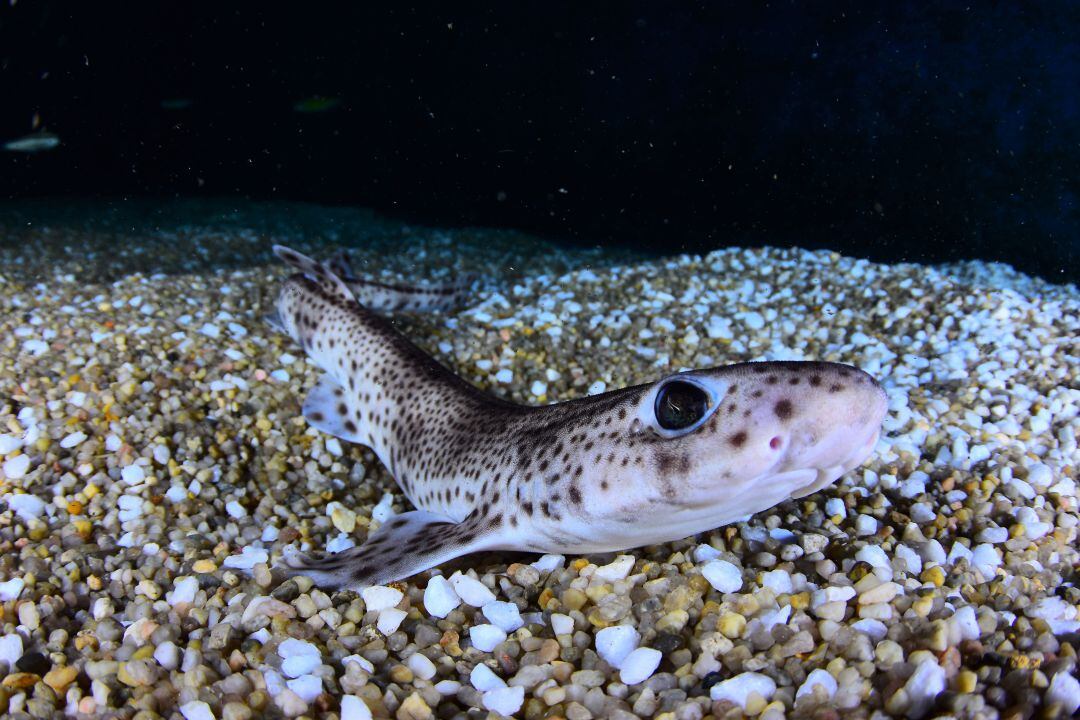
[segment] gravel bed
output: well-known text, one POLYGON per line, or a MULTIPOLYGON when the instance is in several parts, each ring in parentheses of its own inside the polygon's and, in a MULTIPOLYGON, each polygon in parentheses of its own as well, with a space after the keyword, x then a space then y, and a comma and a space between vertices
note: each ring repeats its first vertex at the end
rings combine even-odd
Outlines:
POLYGON ((314 208, 183 206, 136 225, 129 216, 45 224, 10 207, 0 212, 0 710, 7 717, 244 718, 263 717, 387 718, 656 718, 1059 717, 1077 712, 1080 615, 1077 470, 1080 465, 1080 292, 985 263, 880 265, 823 251, 740 249, 658 259, 562 248, 511 232, 409 228, 360 211, 334 210, 323 227, 314 208), (395 318, 403 332, 469 381, 499 396, 528 404, 555 402, 651 379, 675 370, 759 359, 813 359, 853 363, 879 377, 890 394, 890 413, 875 457, 830 488, 696 538, 612 555, 572 557, 493 553, 469 557, 388 587, 325 593, 303 578, 284 580, 271 568, 287 546, 317 551, 350 548, 406 505, 393 480, 368 451, 311 430, 299 409, 318 372, 289 341, 262 324, 285 270, 269 258, 273 241, 318 255, 350 245, 362 271, 378 277, 429 280, 469 271, 486 279, 467 310, 395 318), (179 217, 198 208, 206 222, 184 226, 179 217), (273 211, 286 219, 254 221, 273 211))

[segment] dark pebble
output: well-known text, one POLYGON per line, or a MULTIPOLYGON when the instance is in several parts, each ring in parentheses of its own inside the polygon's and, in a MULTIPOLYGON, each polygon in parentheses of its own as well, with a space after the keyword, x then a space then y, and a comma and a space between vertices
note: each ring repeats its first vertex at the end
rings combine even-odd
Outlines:
POLYGON ((41 676, 48 672, 51 667, 51 662, 47 659, 45 655, 39 652, 34 651, 26 653, 16 661, 16 666, 19 671, 34 674, 41 676))
POLYGON ((722 674, 717 671, 713 671, 706 674, 701 682, 702 687, 705 691, 709 691, 711 687, 722 681, 724 679, 722 674))
POLYGON ((653 648, 662 653, 665 657, 675 651, 684 647, 685 643, 681 636, 669 633, 660 633, 651 644, 653 648))
POLYGON ((282 602, 289 603, 296 599, 300 593, 299 588, 295 581, 291 580, 287 580, 272 591, 271 596, 276 599, 282 602))

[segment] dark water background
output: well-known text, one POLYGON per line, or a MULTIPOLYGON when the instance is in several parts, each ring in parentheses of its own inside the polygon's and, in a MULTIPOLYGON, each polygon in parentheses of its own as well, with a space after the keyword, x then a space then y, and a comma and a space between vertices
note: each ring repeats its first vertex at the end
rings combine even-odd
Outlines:
POLYGON ((937 261, 970 258, 1001 260, 1057 281, 1080 280, 1080 2, 584 3, 397 4, 21 2, 0 8, 0 140, 27 134, 34 114, 64 143, 57 150, 31 155, 0 153, 0 195, 16 204, 30 198, 99 197, 120 205, 128 198, 231 197, 361 206, 435 226, 479 225, 515 228, 583 244, 621 244, 660 252, 701 251, 728 244, 827 247, 880 260, 937 261), (321 112, 297 112, 293 105, 314 95, 336 99, 337 106, 321 112))

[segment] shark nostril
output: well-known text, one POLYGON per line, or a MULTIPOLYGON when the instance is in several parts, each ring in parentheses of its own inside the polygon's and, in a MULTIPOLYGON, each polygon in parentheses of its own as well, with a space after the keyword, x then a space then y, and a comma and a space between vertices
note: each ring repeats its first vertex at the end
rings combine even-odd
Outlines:
POLYGON ((770 441, 769 446, 774 450, 779 450, 783 443, 783 439, 779 436, 774 436, 770 441))

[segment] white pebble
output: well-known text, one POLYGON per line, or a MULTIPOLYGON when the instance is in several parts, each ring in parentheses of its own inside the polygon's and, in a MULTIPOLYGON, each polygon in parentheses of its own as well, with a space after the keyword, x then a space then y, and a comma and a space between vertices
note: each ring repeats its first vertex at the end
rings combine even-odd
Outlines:
POLYGON ((623 684, 630 686, 643 682, 652 676, 662 660, 662 654, 657 650, 650 648, 640 647, 633 650, 624 658, 620 667, 620 679, 623 684))
POLYGON ((411 655, 407 662, 408 667, 413 671, 414 675, 424 680, 430 680, 436 673, 436 668, 433 662, 426 656, 418 652, 411 655))
POLYGON ((482 611, 485 617, 493 624, 504 632, 510 634, 524 625, 518 608, 514 603, 499 601, 493 601, 483 606, 482 611))
POLYGON ((238 519, 247 516, 247 511, 237 500, 232 500, 226 503, 225 508, 229 516, 238 519))
POLYGON ((918 576, 922 570, 922 558, 914 550, 903 544, 898 544, 893 551, 896 558, 904 560, 907 572, 911 576, 918 576))
POLYGON ((429 614, 435 617, 444 618, 461 604, 461 600, 445 577, 438 575, 430 578, 424 593, 424 605, 429 614))
POLYGON ((722 593, 733 593, 741 589, 743 585, 741 570, 735 565, 729 562, 721 560, 713 560, 701 568, 702 574, 716 590, 722 593))
POLYGON ((341 720, 371 720, 373 716, 366 703, 362 699, 355 695, 346 695, 341 698, 341 712, 340 716, 341 720))
POLYGON ((567 615, 559 613, 553 613, 550 618, 551 625, 556 636, 561 635, 569 635, 573 633, 575 625, 573 618, 567 615))
POLYGON ((719 558, 721 554, 719 550, 712 546, 707 544, 701 544, 696 547, 693 553, 694 561, 701 563, 706 563, 719 558))
POLYGON ((531 566, 541 572, 550 572, 563 567, 566 558, 562 555, 550 554, 542 555, 537 561, 531 563, 531 566))
POLYGON ((171 457, 171 452, 168 446, 160 443, 154 446, 152 453, 155 461, 161 465, 166 465, 171 457))
POLYGON ((199 329, 199 333, 212 338, 218 338, 220 335, 220 329, 214 324, 206 323, 199 329))
POLYGON ((320 657, 321 654, 317 646, 310 642, 293 638, 287 638, 278 645, 277 651, 280 657, 286 659, 309 656, 320 657))
POLYGON ((457 595, 466 603, 475 607, 482 607, 496 599, 493 593, 480 581, 456 571, 450 578, 449 581, 457 595))
POLYGON ((233 555, 226 557, 222 566, 231 568, 250 571, 256 564, 268 562, 268 552, 264 549, 251 546, 247 546, 242 549, 241 555, 233 555))
POLYGON ((348 663, 356 663, 366 672, 370 674, 374 673, 374 667, 372 663, 362 656, 357 654, 353 654, 342 658, 342 663, 343 668, 348 663))
POLYGON ((482 699, 485 708, 491 711, 507 717, 513 716, 522 706, 524 699, 524 687, 519 686, 494 689, 484 693, 482 699))
POLYGON ((321 656, 314 654, 292 656, 284 659, 281 665, 281 670, 284 675, 290 678, 295 678, 312 673, 315 670, 322 664, 321 656))
POLYGON ((0 662, 6 662, 9 667, 13 667, 19 658, 22 657, 24 648, 21 636, 15 633, 10 633, 0 637, 0 662))
POLYGON ((506 640, 507 636, 506 632, 492 624, 481 624, 470 627, 469 632, 472 643, 474 647, 484 652, 491 652, 498 645, 506 640))
POLYGON ((4 582, 0 582, 0 601, 9 601, 18 599, 25 585, 24 579, 16 577, 4 582))
POLYGON ((190 701, 180 706, 179 709, 185 720, 215 720, 215 716, 207 702, 194 700, 196 701, 190 701))
POLYGON ((4 473, 7 479, 14 480, 23 478, 28 472, 30 465, 30 459, 28 455, 22 454, 5 460, 3 467, 4 473))
POLYGON ((839 498, 834 497, 828 499, 825 504, 826 513, 831 517, 846 517, 847 511, 846 506, 843 500, 839 498))
POLYGON ((1080 707, 1080 682, 1066 671, 1059 671, 1052 678, 1045 694, 1044 704, 1060 703, 1063 717, 1074 715, 1080 707))
POLYGON ((126 483, 130 485, 135 485, 141 483, 145 478, 145 472, 142 466, 133 464, 121 468, 121 479, 126 483))
POLYGON ((46 352, 49 348, 48 344, 42 340, 34 339, 23 342, 22 346, 24 350, 34 356, 38 356, 46 352))
POLYGON ((384 523, 395 515, 392 509, 393 494, 386 493, 372 509, 372 518, 380 523, 384 523))
POLYGON ((1040 618, 1046 621, 1052 633, 1056 635, 1060 634, 1080 632, 1080 623, 1077 619, 1080 614, 1075 606, 1068 603, 1063 599, 1055 596, 1049 596, 1039 600, 1031 605, 1024 612, 1030 617, 1040 618))
POLYGON ((183 501, 187 499, 188 493, 185 487, 177 485, 173 485, 166 491, 165 496, 169 501, 175 504, 183 501))
POLYGON ((954 629, 960 640, 976 640, 980 638, 981 633, 974 607, 970 606, 964 606, 957 610, 948 620, 950 627, 954 629))
POLYGON ((827 697, 831 699, 835 694, 838 688, 837 682, 828 671, 819 668, 810 672, 803 683, 796 692, 796 699, 813 692, 814 686, 820 686, 825 690, 827 697))
POLYGON ((754 672, 745 672, 712 686, 710 690, 710 696, 713 701, 726 700, 745 709, 747 700, 751 693, 755 693, 768 702, 776 691, 776 683, 766 675, 754 672))
POLYGON ((323 687, 321 678, 308 674, 287 681, 286 685, 291 690, 305 702, 310 704, 322 693, 323 687))
POLYGON ((167 670, 173 670, 178 667, 180 658, 180 652, 178 647, 171 641, 164 641, 156 647, 153 656, 160 666, 167 670))
POLYGON ((876 518, 863 514, 857 516, 855 523, 856 535, 863 536, 875 535, 878 530, 879 523, 876 518))
POLYGON ((1050 467, 1043 463, 1034 463, 1028 467, 1027 482, 1035 486, 1049 487, 1053 482, 1053 473, 1050 467))
POLYGON ((888 557, 882 548, 876 545, 866 545, 857 552, 855 556, 856 560, 863 561, 876 568, 888 568, 890 565, 888 557))
POLYGON ((280 382, 286 382, 291 378, 290 374, 286 370, 282 369, 276 369, 270 373, 270 377, 280 382))
POLYGON ((454 680, 443 680, 433 685, 434 689, 444 696, 455 695, 461 690, 461 683, 454 680))
POLYGON ((327 452, 336 457, 340 457, 343 453, 342 447, 338 439, 334 437, 332 437, 326 440, 325 445, 327 452))
POLYGON ((326 550, 330 553, 338 553, 350 548, 355 547, 355 543, 350 536, 343 532, 330 539, 326 544, 326 550))
POLYGON ((925 659, 916 668, 914 672, 908 680, 904 688, 908 695, 910 703, 906 712, 909 717, 920 717, 924 716, 938 695, 946 689, 946 671, 932 659, 925 659))
POLYGON ((183 603, 189 603, 193 602, 199 587, 197 578, 190 576, 184 576, 175 580, 173 586, 173 590, 166 594, 166 601, 174 606, 183 603))
MULTIPOLYGON (((21 520, 28 521, 39 517, 43 514, 45 507, 45 503, 35 495, 25 493, 23 494, 13 494, 6 496, 6 500, 10 509, 16 513, 21 520)), ((8 477, 14 479, 10 474, 8 477)))
POLYGON ((984 543, 976 546, 972 551, 970 561, 972 566, 988 580, 992 579, 995 575, 996 568, 1003 564, 997 550, 990 544, 984 543))
POLYGON ((513 379, 513 371, 507 368, 502 368, 495 374, 495 380, 500 383, 509 384, 513 379))
POLYGON ((597 632, 595 639, 596 650, 598 655, 613 667, 619 668, 624 659, 637 647, 640 641, 640 636, 636 629, 629 625, 619 625, 602 629, 597 632))
POLYGON ((105 437, 105 449, 110 452, 116 452, 121 448, 123 444, 121 439, 113 433, 105 437))
POLYGON ((377 624, 377 628, 385 635, 389 635, 397 631, 401 624, 407 616, 407 612, 396 608, 387 608, 379 613, 377 624))
POLYGON ((613 582, 624 579, 630 574, 635 562, 634 556, 628 555, 620 555, 613 562, 597 568, 594 575, 609 582, 613 582))
POLYGON ((768 588, 776 594, 790 594, 793 590, 793 583, 790 573, 785 570, 774 570, 763 573, 761 582, 763 586, 768 588))
POLYGON ((598 380, 589 386, 587 391, 587 395, 595 395, 603 393, 606 389, 606 383, 602 380, 598 380))
POLYGON ((87 439, 87 435, 81 431, 72 433, 64 437, 60 442, 60 446, 65 449, 69 449, 75 447, 87 439))
POLYGON ((871 618, 865 618, 855 622, 850 627, 869 636, 875 643, 881 641, 887 635, 887 626, 879 620, 871 618))
POLYGON ((362 596, 368 611, 373 611, 378 612, 388 608, 394 608, 400 603, 403 597, 403 593, 398 589, 385 586, 371 586, 362 591, 362 596))
POLYGON ((538 397, 542 395, 546 394, 547 386, 545 382, 537 380, 532 383, 530 387, 530 391, 532 395, 538 397))
POLYGON ((5 434, 0 436, 0 455, 7 455, 19 449, 23 446, 23 440, 20 438, 13 435, 5 434))
POLYGON ((1000 544, 1008 541, 1008 529, 1000 526, 988 526, 980 531, 975 537, 976 540, 983 543, 1000 544))
POLYGON ((504 680, 498 676, 486 665, 482 663, 478 663, 471 672, 470 677, 470 681, 474 688, 482 692, 485 692, 507 686, 504 680))

